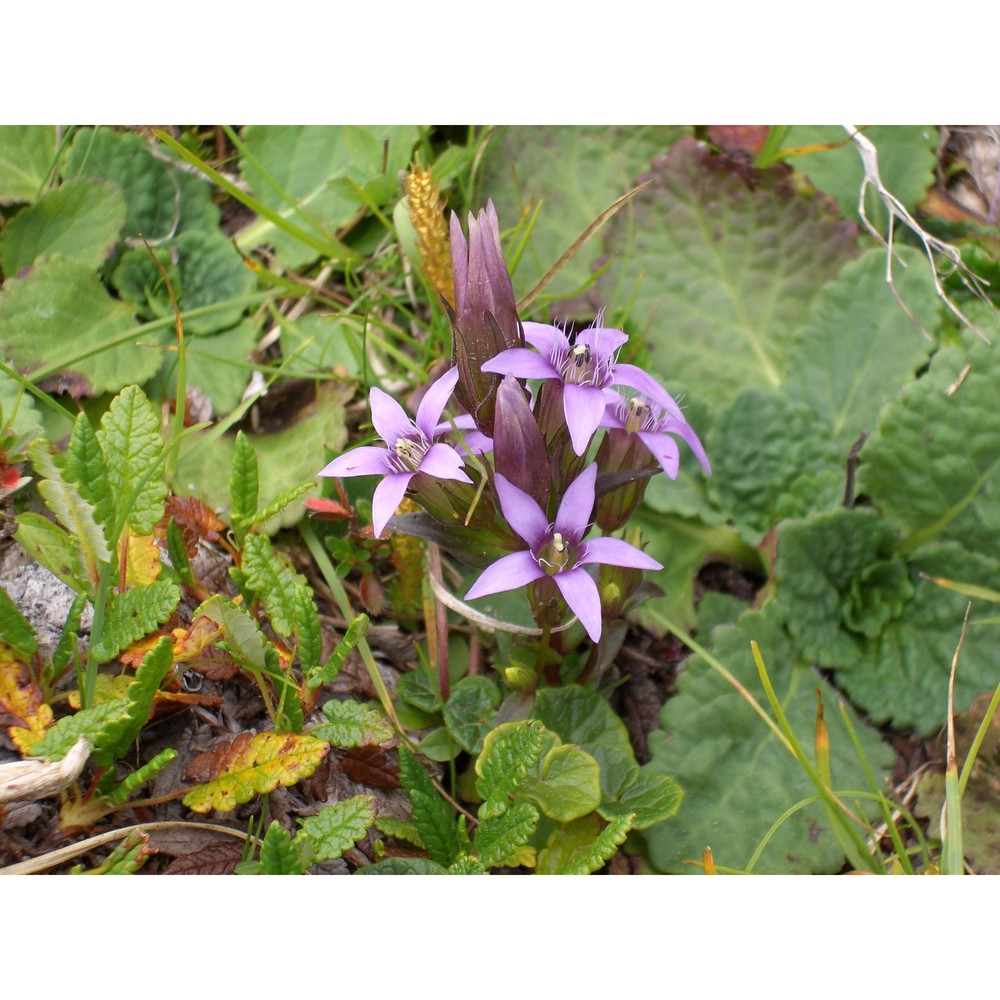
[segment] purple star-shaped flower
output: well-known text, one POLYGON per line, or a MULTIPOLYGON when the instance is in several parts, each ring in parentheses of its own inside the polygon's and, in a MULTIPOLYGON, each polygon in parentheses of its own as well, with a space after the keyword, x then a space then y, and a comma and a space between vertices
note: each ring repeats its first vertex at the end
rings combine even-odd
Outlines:
POLYGON ((707 475, 711 475, 711 467, 700 441, 694 431, 682 415, 676 415, 672 412, 665 413, 659 403, 640 393, 625 398, 613 390, 605 390, 606 409, 600 423, 602 427, 621 430, 638 436, 671 479, 676 479, 679 465, 679 450, 673 435, 681 437, 689 446, 707 475))
POLYGON ((506 555, 487 567, 464 598, 468 600, 522 587, 546 576, 551 576, 567 604, 580 620, 592 640, 598 643, 602 630, 601 602, 597 584, 583 566, 600 563, 640 569, 663 569, 661 564, 625 541, 611 537, 599 537, 584 541, 594 504, 597 467, 592 464, 582 471, 568 488, 560 504, 554 524, 550 523, 535 500, 499 474, 494 476, 501 509, 512 529, 530 548, 506 555))
POLYGON ((441 430, 437 426, 442 412, 458 381, 458 369, 452 368, 426 391, 417 409, 415 420, 411 419, 395 399, 376 387, 372 388, 369 396, 373 425, 387 447, 363 446, 341 455, 321 470, 319 476, 342 477, 377 475, 384 477, 375 490, 372 503, 374 535, 379 536, 399 505, 413 476, 420 472, 437 478, 473 482, 462 469, 463 461, 454 448, 441 442, 432 443, 441 430))
POLYGON ((681 409, 657 381, 636 366, 617 363, 618 351, 629 338, 622 331, 596 326, 577 333, 572 342, 563 330, 551 325, 528 322, 523 324, 525 341, 537 350, 515 348, 506 350, 481 366, 483 371, 513 375, 518 378, 557 379, 562 384, 564 413, 574 450, 578 456, 584 454, 605 413, 604 390, 616 384, 633 388, 658 403, 664 411, 683 420, 681 409))

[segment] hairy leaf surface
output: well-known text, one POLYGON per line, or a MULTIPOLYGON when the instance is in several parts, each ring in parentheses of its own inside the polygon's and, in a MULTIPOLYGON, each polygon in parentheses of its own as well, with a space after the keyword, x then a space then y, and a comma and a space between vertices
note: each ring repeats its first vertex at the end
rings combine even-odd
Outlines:
POLYGON ((166 580, 125 591, 112 597, 107 607, 103 632, 99 641, 94 646, 92 652, 99 662, 107 662, 115 658, 123 650, 161 625, 172 615, 180 600, 180 591, 175 582, 166 580))

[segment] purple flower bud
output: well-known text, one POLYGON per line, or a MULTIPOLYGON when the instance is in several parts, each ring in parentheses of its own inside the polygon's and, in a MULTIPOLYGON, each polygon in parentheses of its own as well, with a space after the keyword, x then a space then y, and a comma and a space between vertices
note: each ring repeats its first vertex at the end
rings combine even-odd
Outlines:
POLYGON ((496 471, 524 492, 532 496, 542 509, 546 508, 550 491, 550 469, 544 441, 523 389, 513 376, 505 376, 496 394, 496 408, 493 446, 496 471))

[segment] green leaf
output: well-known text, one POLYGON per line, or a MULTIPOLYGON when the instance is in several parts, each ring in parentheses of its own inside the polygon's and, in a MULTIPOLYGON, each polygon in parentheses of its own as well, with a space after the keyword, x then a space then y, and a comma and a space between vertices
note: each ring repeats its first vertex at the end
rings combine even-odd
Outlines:
POLYGON ((318 313, 308 313, 299 320, 281 319, 281 344, 282 354, 285 359, 295 358, 294 369, 297 373, 328 373, 340 368, 346 375, 359 375, 361 370, 360 359, 364 323, 356 316, 333 317, 318 313))
POLYGON ((147 397, 137 385, 128 385, 118 394, 103 417, 96 435, 105 456, 109 480, 119 516, 126 515, 128 523, 138 535, 149 535, 164 515, 164 499, 167 489, 163 474, 163 444, 158 416, 147 397))
POLYGON ((443 709, 444 720, 453 738, 466 751, 474 754, 482 751, 483 741, 491 728, 501 699, 500 690, 492 680, 480 676, 464 677, 455 685, 449 699, 443 709))
POLYGON ((358 869, 354 874, 358 875, 443 875, 448 874, 448 868, 428 859, 395 857, 387 859, 358 869))
POLYGON ((454 761, 462 752, 462 748, 454 739, 446 727, 439 727, 432 730, 420 740, 419 749, 422 755, 428 759, 437 762, 454 761))
POLYGON ((483 801, 479 809, 479 819, 484 820, 499 816, 505 811, 528 774, 540 760, 547 734, 543 725, 536 721, 500 724, 487 735, 483 749, 474 765, 477 776, 476 791, 483 801))
POLYGON ((167 747, 146 764, 129 773, 126 777, 111 790, 106 797, 111 803, 120 805, 127 801, 132 792, 162 772, 178 755, 178 751, 167 747))
POLYGON ((3 586, 0 586, 0 639, 16 650, 23 657, 30 657, 38 648, 37 639, 31 626, 22 614, 3 586))
POLYGON ((237 606, 225 598, 219 593, 198 607, 193 617, 205 616, 225 630, 225 642, 232 656, 242 665, 252 670, 262 672, 267 669, 266 658, 266 649, 268 645, 255 620, 241 607, 237 606))
POLYGON ((304 584, 304 578, 299 582, 298 576, 284 560, 277 557, 273 550, 269 539, 265 536, 251 534, 246 537, 243 544, 243 557, 241 568, 244 574, 244 586, 254 592, 264 603, 273 627, 278 634, 286 637, 292 634, 294 627, 294 590, 304 584))
POLYGON ((208 397, 217 416, 228 414, 240 404, 250 378, 251 355, 260 335, 259 324, 250 318, 235 326, 207 338, 199 338, 187 344, 188 367, 187 372, 188 385, 194 387, 208 397))
POLYGON ((128 382, 145 382, 159 369, 161 358, 158 350, 135 343, 135 325, 129 306, 111 299, 96 273, 83 265, 57 256, 43 259, 23 278, 8 278, 0 295, 0 328, 14 365, 22 370, 51 365, 54 358, 64 365, 62 370, 76 373, 87 381, 80 393, 89 395, 116 391, 128 382))
POLYGON ((108 721, 93 741, 93 759, 97 765, 106 766, 125 754, 138 737, 149 718, 155 696, 162 682, 173 666, 172 642, 170 636, 163 636, 141 662, 137 670, 135 678, 126 691, 126 706, 123 714, 108 721))
POLYGON ((56 157, 59 130, 53 126, 31 125, 0 125, 0 205, 31 201, 38 196, 48 176, 56 157))
POLYGON ((259 490, 259 471, 256 453, 248 436, 242 431, 238 431, 235 441, 231 466, 230 491, 232 528, 238 545, 242 546, 246 533, 252 524, 256 514, 259 490))
MULTIPOLYGON (((186 232, 156 252, 168 276, 181 310, 187 312, 222 303, 231 303, 223 308, 215 309, 206 315, 189 317, 184 320, 184 333, 196 336, 211 335, 234 326, 244 314, 246 307, 241 301, 255 289, 255 278, 225 235, 216 230, 186 232)), ((112 276, 112 282, 123 298, 133 303, 142 317, 148 319, 174 316, 173 308, 168 289, 159 270, 145 247, 136 247, 124 253, 112 276)))
MULTIPOLYGON (((918 125, 883 125, 866 127, 863 133, 878 149, 879 173, 884 185, 910 210, 914 210, 934 182, 939 138, 935 127, 918 125)), ((813 126, 797 125, 790 128, 782 143, 784 149, 828 143, 836 144, 837 148, 796 157, 789 163, 806 174, 815 186, 836 199, 845 218, 858 220, 858 205, 865 168, 852 142, 845 142, 848 135, 841 126, 813 126)), ((866 197, 866 212, 870 220, 884 232, 885 212, 870 189, 866 197)))
POLYGON ((349 848, 364 837, 375 821, 374 797, 369 795, 357 795, 323 808, 315 815, 299 820, 301 831, 295 839, 308 837, 312 843, 313 859, 315 863, 330 859, 338 858, 349 848))
POLYGON ((50 670, 50 676, 56 678, 60 676, 64 668, 75 655, 77 650, 79 628, 83 612, 87 602, 84 594, 78 594, 74 599, 66 618, 58 643, 51 657, 50 670))
POLYGON ((562 827, 553 833, 545 849, 539 852, 536 874, 577 875, 586 875, 598 870, 615 855, 629 833, 632 817, 627 814, 616 818, 599 832, 593 829, 597 824, 585 817, 566 827, 562 827))
MULTIPOLYGON (((789 352, 787 392, 791 398, 809 406, 816 414, 830 440, 839 451, 841 463, 862 431, 874 432, 880 409, 896 398, 927 360, 933 345, 919 333, 886 287, 886 251, 875 248, 844 267, 837 279, 826 286, 814 302, 806 325, 795 332, 789 352)), ((902 299, 926 329, 935 329, 937 301, 927 260, 906 246, 895 250, 903 263, 897 265, 894 281, 902 299)), ((718 472, 717 457, 713 451, 713 466, 718 472)))
POLYGON ((43 439, 37 439, 32 444, 29 451, 34 468, 44 477, 38 484, 39 491, 48 506, 74 538, 81 549, 88 568, 89 578, 96 583, 99 565, 110 560, 111 552, 102 529, 96 522, 94 508, 82 498, 78 489, 64 478, 63 473, 50 453, 48 443, 43 439))
POLYGON ((713 152, 691 139, 681 138, 653 165, 652 184, 633 200, 632 220, 617 217, 609 223, 606 250, 619 255, 598 285, 602 301, 633 301, 630 316, 636 328, 647 333, 654 364, 660 372, 723 405, 748 385, 776 388, 785 379, 790 338, 822 288, 856 252, 854 229, 828 216, 821 202, 792 192, 783 167, 765 171, 748 186, 741 163, 713 152), (636 252, 624 254, 634 239, 636 252))
POLYGON ((134 874, 145 862, 152 852, 148 846, 148 835, 139 831, 132 831, 121 844, 117 846, 107 858, 97 867, 84 871, 82 866, 76 866, 71 870, 71 874, 96 875, 125 875, 134 874))
POLYGON ((283 828, 278 820, 272 820, 265 834, 261 846, 258 873, 262 875, 300 875, 305 873, 302 862, 291 837, 283 828))
POLYGON ((65 478, 76 485, 83 498, 92 505, 96 522, 108 530, 112 527, 114 519, 114 502, 104 452, 86 415, 82 413, 77 416, 67 449, 66 456, 65 478))
POLYGON ((577 685, 566 685, 559 688, 546 688, 538 692, 533 713, 548 729, 557 734, 564 743, 574 744, 596 759, 600 766, 600 782, 604 799, 616 799, 622 790, 633 783, 639 770, 625 726, 601 694, 577 685))
POLYGON ((400 782, 409 796, 413 811, 413 820, 431 859, 446 867, 456 858, 458 851, 456 824, 452 810, 435 788, 417 758, 404 746, 399 747, 400 770, 400 782))
POLYGON ((311 691, 323 684, 330 683, 338 674, 351 651, 365 635, 370 621, 367 615, 359 614, 352 621, 343 637, 338 643, 325 663, 316 669, 308 672, 307 688, 311 691))
MULTIPOLYGON (((678 677, 677 693, 661 710, 661 728, 648 737, 652 760, 645 773, 670 775, 685 790, 683 805, 675 818, 647 829, 640 835, 652 865, 661 872, 686 873, 699 870, 683 863, 700 859, 705 846, 712 847, 717 865, 744 868, 773 823, 788 809, 817 793, 804 770, 737 690, 699 657, 690 656, 678 677)), ((867 783, 838 710, 838 693, 797 654, 773 602, 761 612, 744 612, 737 625, 718 628, 712 635, 711 652, 760 703, 767 704, 751 651, 751 640, 757 641, 778 698, 800 743, 808 749, 814 745, 817 688, 822 692, 831 746, 831 769, 834 790, 864 788, 867 783)), ((753 871, 785 874, 831 872, 839 869, 845 857, 820 802, 816 802, 793 813, 774 833, 753 871)), ((880 781, 896 755, 849 710, 849 714, 870 764, 880 781)), ((854 802, 848 795, 846 802, 856 815, 874 816, 871 802, 854 802)))
POLYGON ((324 715, 329 721, 311 729, 310 734, 317 738, 322 739, 337 747, 346 748, 386 743, 394 736, 394 730, 382 712, 375 708, 353 700, 345 701, 332 700, 325 703, 322 710, 324 715))
POLYGON ((276 516, 288 506, 315 486, 315 479, 310 479, 282 491, 263 508, 254 515, 253 524, 261 524, 276 516))
POLYGON ((1000 352, 979 342, 968 351, 958 347, 945 347, 934 357, 929 373, 909 387, 901 399, 883 411, 878 434, 869 439, 863 450, 858 486, 905 535, 904 549, 912 550, 931 540, 954 540, 974 551, 993 552, 1000 515, 1000 409, 995 405, 1000 391, 1000 352), (960 386, 949 396, 949 390, 967 364, 972 366, 960 386))
POLYGON ((112 252, 125 219, 125 203, 119 188, 111 182, 92 179, 81 179, 69 182, 47 193, 32 205, 9 220, 3 232, 0 260, 6 275, 14 275, 43 255, 58 254, 91 269, 97 269, 112 252))
POLYGON ((94 587, 80 546, 66 531, 40 514, 25 512, 17 516, 17 541, 31 556, 68 586, 80 594, 93 594, 94 587))
POLYGON ((520 847, 527 843, 534 832, 540 817, 537 809, 526 801, 518 801, 511 804, 507 810, 498 816, 484 819, 476 830, 475 847, 480 863, 488 868, 499 866, 520 847))
MULTIPOLYGON (((408 166, 411 152, 420 132, 413 126, 280 126, 247 126, 242 133, 247 155, 241 161, 241 172, 256 197, 280 216, 316 235, 331 237, 354 220, 362 206, 350 185, 335 183, 349 178, 363 187, 382 177, 387 183, 371 187, 377 204, 393 200, 398 191, 397 173, 408 166)), ((317 252, 262 218, 239 233, 238 245, 245 250, 270 242, 283 266, 295 268, 317 258, 317 252)))
POLYGON ((442 697, 436 676, 431 671, 418 668, 401 675, 396 690, 397 697, 406 704, 431 715, 441 711, 443 706, 442 697))
MULTIPOLYGON (((536 207, 541 207, 528 243, 515 272, 515 285, 525 294, 604 210, 635 185, 637 176, 647 170, 654 156, 664 153, 682 132, 673 126, 518 126, 505 128, 489 146, 483 165, 480 200, 493 199, 502 225, 507 229, 523 222, 536 207)), ((577 293, 592 275, 592 265, 600 255, 600 244, 595 238, 572 258, 548 287, 545 293, 561 299, 577 293)), ((630 250, 635 233, 631 205, 626 205, 618 211, 630 236, 626 245, 630 250)), ((572 305, 559 303, 560 315, 568 315, 572 305)))
POLYGON ((43 431, 43 424, 34 399, 15 378, 0 369, 0 428, 8 427, 16 435, 29 437, 43 431))
POLYGON ((533 799, 546 815, 560 822, 569 822, 595 810, 600 805, 602 796, 600 766, 593 756, 573 744, 563 744, 555 747, 548 752, 541 763, 540 774, 528 774, 519 787, 518 794, 533 799))
POLYGON ((133 132, 118 132, 105 128, 79 130, 74 137, 64 164, 64 177, 86 176, 104 178, 115 182, 123 193, 127 208, 125 236, 136 239, 143 238, 153 244, 191 229, 214 231, 219 225, 219 212, 212 200, 212 190, 208 183, 168 162, 170 154, 158 149, 160 156, 154 157, 151 142, 133 132))
POLYGON ((113 699, 99 703, 91 708, 81 710, 72 715, 61 718, 39 739, 32 744, 28 753, 33 757, 42 757, 52 761, 61 760, 70 751, 81 735, 87 736, 93 746, 109 722, 120 717, 124 713, 127 703, 124 699, 113 699))
POLYGON ((314 598, 312 589, 303 576, 301 584, 293 590, 294 635, 297 641, 297 650, 301 672, 307 676, 318 667, 322 651, 322 636, 317 607, 314 598))
POLYGON ((109 602, 104 622, 104 629, 99 641, 91 649, 97 662, 104 663, 114 659, 123 650, 148 634, 169 619, 180 601, 180 590, 175 582, 162 580, 114 595, 109 602))
POLYGON ((791 401, 785 393, 753 387, 740 392, 712 425, 712 453, 713 474, 708 486, 709 496, 718 508, 727 512, 745 540, 756 546, 771 528, 784 519, 840 505, 844 488, 843 458, 828 439, 818 418, 806 406, 791 401))
MULTIPOLYGON (((316 474, 323 463, 323 457, 327 450, 341 451, 346 440, 343 403, 344 391, 329 382, 319 388, 316 401, 300 412, 297 422, 274 434, 251 436, 259 462, 259 494, 265 496, 277 496, 289 482, 298 482, 316 474)), ((195 484, 193 492, 216 511, 231 510, 230 486, 235 450, 235 439, 224 435, 205 447, 199 442, 182 454, 178 462, 178 481, 195 484)), ((303 515, 304 502, 297 500, 261 525, 261 530, 272 535, 281 528, 294 525, 303 515)))
POLYGON ((254 735, 245 733, 236 739, 225 754, 223 770, 216 778, 189 791, 182 801, 184 805, 196 812, 203 813, 212 810, 231 811, 238 804, 247 802, 256 794, 264 794, 274 790, 279 785, 290 786, 312 774, 329 752, 329 745, 308 735, 265 732, 254 735))
POLYGON ((664 775, 650 773, 645 769, 641 769, 636 781, 624 789, 617 800, 603 802, 597 811, 607 820, 632 815, 631 829, 642 830, 674 816, 680 808, 684 793, 676 781, 664 775))

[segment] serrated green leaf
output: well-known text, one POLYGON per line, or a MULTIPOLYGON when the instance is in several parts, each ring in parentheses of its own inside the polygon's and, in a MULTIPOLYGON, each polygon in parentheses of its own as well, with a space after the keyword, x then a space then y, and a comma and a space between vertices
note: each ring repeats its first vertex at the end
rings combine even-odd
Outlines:
MULTIPOLYGON (((554 833, 544 851, 539 852, 537 872, 541 874, 574 875, 588 875, 598 870, 615 855, 631 829, 632 815, 623 815, 614 819, 592 839, 586 838, 582 830, 565 833, 558 831, 554 833)), ((586 820, 580 819, 576 823, 583 824, 586 820)))
POLYGON ((344 748, 383 744, 392 738, 394 731, 382 712, 373 707, 353 700, 345 701, 332 700, 325 703, 322 710, 324 715, 329 721, 311 729, 310 734, 317 738, 325 740, 333 746, 344 748))
POLYGON ((118 394, 103 417, 96 435, 105 456, 108 475, 118 515, 126 515, 128 523, 138 535, 149 535, 163 516, 166 488, 163 465, 163 441, 157 414, 143 391, 136 385, 128 385, 118 394))
POLYGON ((0 128, 0 204, 30 201, 37 197, 49 174, 55 160, 58 142, 57 128, 53 126, 31 125, 5 125, 0 128))
MULTIPOLYGON (((678 692, 662 707, 660 729, 648 737, 652 760, 643 773, 668 775, 684 789, 683 805, 676 817, 643 831, 641 838, 651 863, 659 872, 688 873, 699 870, 683 863, 700 858, 706 845, 712 848, 717 865, 744 868, 775 820, 796 804, 816 794, 805 771, 739 693, 699 657, 690 656, 678 677, 678 692)), ((751 640, 757 641, 777 696, 800 743, 807 748, 814 746, 817 689, 821 690, 830 737, 833 789, 865 788, 867 783, 840 715, 837 692, 797 654, 773 602, 761 612, 747 611, 736 625, 715 629, 710 651, 759 702, 767 704, 750 647, 751 640)), ((759 873, 811 873, 837 871, 845 858, 820 802, 793 813, 770 840, 754 870, 759 873)), ((895 758, 893 751, 848 710, 868 760, 879 781, 895 758)), ((857 815, 873 816, 872 804, 848 799, 847 803, 857 815)))
POLYGON ((365 635, 370 621, 367 615, 359 614, 352 621, 343 637, 338 643, 325 663, 316 669, 308 672, 307 686, 310 691, 323 684, 330 683, 337 675, 342 668, 347 656, 365 635))
POLYGON ((823 286, 856 253, 854 228, 828 216, 821 202, 793 193, 782 168, 766 171, 749 186, 743 178, 742 166, 685 136, 653 164, 652 184, 633 199, 631 221, 617 216, 608 224, 606 250, 619 255, 635 241, 636 252, 621 254, 597 284, 602 301, 632 302, 631 320, 648 338, 655 367, 665 376, 693 388, 719 405, 727 402, 748 385, 776 387, 785 379, 790 338, 823 286))
POLYGON ((257 509, 259 486, 259 475, 258 462, 255 450, 249 438, 243 431, 239 431, 236 436, 233 453, 230 483, 230 494, 232 527, 237 543, 241 545, 253 521, 257 509))
POLYGON ((73 868, 70 874, 83 875, 126 875, 133 874, 141 867, 152 852, 148 846, 148 835, 139 831, 133 831, 112 852, 101 864, 94 868, 84 871, 80 865, 73 868))
MULTIPOLYGON (((276 496, 290 481, 297 482, 315 474, 322 461, 317 466, 317 456, 342 450, 346 439, 344 424, 343 390, 327 382, 318 389, 316 402, 302 410, 296 423, 274 434, 251 436, 259 463, 259 493, 264 496, 276 496)), ((216 511, 231 510, 231 471, 236 446, 234 438, 224 436, 205 448, 197 443, 181 455, 178 464, 177 480, 191 485, 191 491, 216 511)), ((295 525, 304 512, 304 502, 298 499, 261 525, 258 529, 271 536, 281 528, 295 525)), ((254 508, 250 524, 257 513, 254 508)))
POLYGON ((100 732, 92 741, 92 755, 96 765, 107 766, 126 753, 131 745, 138 737, 149 718, 154 698, 161 684, 173 665, 172 642, 170 636, 163 636, 141 662, 137 669, 135 678, 126 691, 126 707, 121 715, 107 721, 100 732))
POLYGON ((178 756, 178 752, 170 747, 159 753, 150 761, 129 774, 108 793, 107 798, 111 803, 119 805, 127 801, 132 792, 159 774, 178 756))
POLYGON ((23 656, 28 657, 38 649, 37 639, 31 626, 22 614, 3 586, 0 586, 0 639, 16 650, 23 656))
POLYGON ((15 275, 23 268, 30 267, 40 256, 56 253, 91 269, 97 269, 111 253, 125 220, 125 202, 119 188, 111 182, 93 179, 78 179, 67 183, 44 194, 39 200, 10 219, 3 231, 0 257, 5 275, 15 275))
POLYGON ((17 517, 18 526, 17 541, 33 558, 50 571, 69 587, 81 594, 93 594, 94 587, 80 546, 66 531, 40 514, 25 512, 17 517))
POLYGON ((400 770, 400 783, 408 794, 413 811, 413 820, 431 859, 444 866, 450 865, 457 855, 456 822, 451 808, 436 790, 416 757, 404 746, 399 747, 400 770))
POLYGON ((102 529, 96 522, 94 508, 84 499, 75 485, 67 481, 48 449, 48 442, 38 438, 29 448, 32 464, 43 478, 38 485, 39 491, 48 506, 81 548, 91 583, 96 585, 100 564, 110 561, 111 552, 102 529))
POLYGON ((815 510, 829 509, 842 503, 844 484, 843 455, 829 439, 820 421, 807 406, 792 401, 785 392, 750 387, 738 394, 713 422, 712 451, 713 475, 708 484, 709 497, 718 508, 726 512, 747 542, 756 546, 770 529, 785 518, 803 516, 815 510))
POLYGON ((541 761, 540 775, 528 774, 519 787, 518 794, 533 799, 546 815, 560 822, 569 822, 595 810, 602 801, 600 766, 594 757, 577 746, 565 743, 550 750, 541 761))
POLYGON ((180 590, 175 582, 163 580, 148 585, 134 588, 113 596, 109 602, 106 612, 103 632, 99 641, 91 649, 97 662, 104 663, 114 659, 123 650, 156 629, 172 615, 180 600, 180 590))
POLYGON ((266 832, 261 845, 258 873, 262 875, 302 875, 304 871, 301 860, 291 837, 282 827, 278 820, 272 820, 266 832))
POLYGON ((565 743, 574 744, 596 759, 600 766, 600 781, 604 798, 616 799, 623 789, 634 782, 639 770, 625 726, 601 694, 577 685, 567 685, 559 688, 547 688, 538 692, 533 715, 565 743))
POLYGON ((161 363, 161 353, 148 345, 157 338, 151 334, 146 337, 146 346, 137 345, 129 332, 135 329, 135 322, 128 306, 111 298, 96 273, 82 265, 58 256, 53 256, 40 261, 24 278, 8 278, 0 295, 0 326, 3 330, 5 343, 15 366, 23 370, 52 365, 53 359, 66 359, 63 370, 76 373, 86 380, 86 385, 79 387, 85 395, 116 391, 128 382, 144 383, 155 374, 161 363))
POLYGON ((462 752, 462 748, 454 739, 446 727, 441 726, 433 729, 420 740, 419 747, 421 754, 428 759, 437 762, 446 762, 455 760, 462 752))
MULTIPOLYGON (((844 267, 837 279, 826 286, 814 301, 807 324, 795 332, 789 351, 787 391, 789 397, 811 407, 840 456, 839 465, 862 432, 874 433, 879 412, 886 403, 894 400, 928 359, 933 345, 917 332, 886 286, 886 251, 875 248, 844 267)), ((906 246, 896 249, 900 260, 894 279, 900 297, 925 329, 935 329, 938 302, 927 260, 906 246)), ((713 464, 718 476, 717 456, 713 453, 713 464)))
MULTIPOLYGON (((171 283, 180 309, 186 313, 218 304, 229 303, 206 314, 185 318, 183 332, 195 336, 207 336, 229 328, 239 322, 247 307, 242 300, 254 290, 254 274, 247 268, 227 237, 217 230, 196 230, 183 233, 158 252, 171 283)), ((112 276, 112 282, 122 297, 136 305, 141 318, 150 319, 173 316, 173 305, 163 277, 144 246, 126 251, 112 276)))
POLYGON ((481 821, 501 815, 507 808, 529 772, 539 762, 546 739, 545 727, 541 723, 528 721, 516 723, 505 723, 493 729, 485 739, 483 749, 475 764, 477 794, 484 800, 478 813, 481 821))
POLYGON ((993 552, 1000 519, 1000 409, 995 405, 1000 391, 1000 355, 995 348, 977 343, 968 351, 958 347, 945 347, 934 357, 929 373, 910 386, 901 399, 883 410, 878 434, 870 438, 862 451, 859 487, 905 535, 904 548, 910 551, 932 540, 954 540, 973 551, 993 552), (948 391, 968 364, 972 367, 953 394, 948 391))
POLYGON ((235 605, 222 596, 217 594, 201 605, 197 610, 194 617, 204 616, 222 627, 225 631, 226 644, 234 658, 245 667, 258 671, 264 671, 267 666, 265 657, 267 644, 256 622, 244 609, 235 605))
POLYGON ((447 868, 447 875, 489 875, 488 868, 475 858, 462 856, 447 868))
POLYGON ((429 859, 417 858, 403 858, 397 857, 384 860, 358 869, 354 874, 359 875, 444 875, 449 873, 447 868, 429 859))
POLYGON ((369 795, 357 795, 325 807, 314 815, 299 821, 301 828, 296 840, 307 836, 312 843, 313 859, 315 863, 340 857, 349 848, 364 837, 375 821, 374 797, 369 795))
POLYGON ((294 634, 297 641, 297 650, 300 667, 305 676, 317 668, 322 652, 322 636, 318 613, 312 590, 303 578, 301 584, 293 590, 294 634))
MULTIPOLYGON (((908 125, 880 125, 865 128, 863 133, 878 149, 879 173, 884 186, 909 209, 914 210, 934 181, 939 137, 934 126, 908 125)), ((836 199, 845 218, 858 220, 858 208, 864 167, 845 130, 839 126, 815 126, 798 125, 790 127, 781 144, 785 149, 829 143, 838 147, 795 157, 790 164, 806 174, 815 186, 836 199)), ((870 220, 884 232, 885 212, 872 190, 866 196, 866 211, 870 220)))
POLYGON ((396 691, 397 698, 406 704, 431 715, 441 711, 443 706, 443 702, 437 678, 431 671, 417 668, 400 676, 396 691))
POLYGON ((449 698, 443 709, 443 716, 449 732, 462 749, 470 753, 479 753, 482 749, 484 740, 492 725, 502 696, 498 687, 489 677, 473 676, 464 678, 455 685, 449 698))
POLYGON ((159 149, 160 156, 154 158, 151 142, 133 132, 117 132, 104 126, 97 129, 81 128, 73 138, 63 168, 64 177, 86 176, 104 178, 114 182, 121 188, 127 207, 127 218, 124 235, 136 239, 143 238, 153 244, 191 229, 214 231, 219 225, 219 212, 213 202, 211 186, 198 176, 183 171, 169 162, 170 154, 159 149))
MULTIPOLYGON (((392 199, 398 190, 397 173, 408 166, 412 148, 420 133, 414 126, 247 126, 242 134, 248 156, 241 160, 241 171, 256 198, 291 222, 315 234, 330 237, 353 220, 362 206, 349 187, 337 186, 336 180, 350 178, 363 187, 383 175, 389 182, 375 199, 380 204, 392 199)), ((270 242, 284 267, 298 267, 316 258, 317 251, 277 228, 273 223, 262 219, 239 233, 238 245, 245 250, 270 242)))
POLYGON ((243 585, 255 593, 264 603, 273 627, 278 634, 286 637, 292 634, 294 627, 294 590, 299 584, 296 573, 282 560, 275 555, 269 539, 265 536, 251 534, 244 539, 241 569, 243 573, 243 585))
POLYGON ((270 502, 266 506, 256 513, 253 519, 254 524, 261 524, 276 516, 292 503, 311 489, 315 487, 315 478, 302 482, 293 487, 283 490, 270 502))
POLYGON ((274 790, 278 785, 290 786, 312 774, 329 752, 329 745, 308 735, 265 732, 254 735, 247 742, 231 747, 223 771, 214 780, 190 790, 182 801, 184 805, 196 812, 203 813, 212 810, 230 811, 238 804, 247 802, 256 794, 264 794, 274 790))
POLYGON ((172 516, 168 523, 166 532, 167 554, 170 563, 181 582, 187 586, 194 586, 195 580, 188 557, 182 531, 172 516))
POLYGON ((86 415, 81 412, 76 419, 66 453, 65 479, 75 484, 81 495, 93 508, 95 520, 106 529, 110 529, 114 520, 114 504, 105 456, 99 441, 86 415))
POLYGON ((70 716, 66 716, 59 720, 38 740, 32 744, 28 755, 35 757, 43 757, 52 761, 61 760, 72 748, 81 735, 87 736, 92 746, 109 721, 116 719, 124 713, 127 703, 124 699, 116 699, 99 703, 90 709, 83 709, 70 716))
POLYGON ((375 827, 382 833, 393 838, 407 842, 418 848, 423 848, 424 844, 414 823, 394 817, 380 815, 375 818, 375 827))
MULTIPOLYGON (((481 181, 482 201, 492 198, 504 228, 514 227, 539 205, 541 210, 514 275, 515 285, 524 293, 530 289, 595 218, 635 185, 637 176, 648 170, 653 157, 663 153, 680 136, 682 129, 671 126, 523 126, 505 128, 486 150, 481 181)), ((593 264, 601 254, 599 239, 595 238, 568 262, 546 291, 555 298, 572 296, 591 277, 593 264)), ((619 212, 624 227, 634 236, 631 205, 625 205, 619 212)), ((559 303, 560 315, 578 315, 579 307, 571 313, 563 312, 573 306, 559 303)))
POLYGON ((632 815, 631 829, 641 830, 670 818, 675 815, 680 807, 684 794, 678 783, 662 774, 652 774, 640 768, 640 773, 635 782, 623 790, 617 801, 603 801, 597 811, 607 820, 632 815))
POLYGON ((500 865, 520 847, 527 843, 537 826, 540 817, 538 811, 530 802, 518 801, 511 804, 507 810, 500 815, 485 819, 477 827, 475 839, 475 848, 481 864, 488 868, 500 865))

